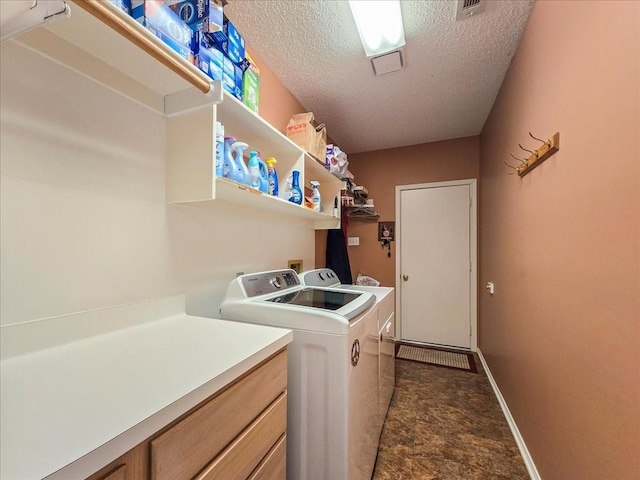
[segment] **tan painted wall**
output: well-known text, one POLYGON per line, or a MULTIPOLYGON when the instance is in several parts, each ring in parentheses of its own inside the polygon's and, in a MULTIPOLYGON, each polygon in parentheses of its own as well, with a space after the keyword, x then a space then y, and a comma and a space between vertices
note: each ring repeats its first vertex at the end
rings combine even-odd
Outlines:
POLYGON ((640 177, 639 46, 640 2, 594 1, 538 1, 481 137, 480 195, 481 285, 493 280, 497 291, 492 298, 480 287, 481 349, 506 400, 543 479, 640 479, 640 177), (560 151, 525 177, 510 176, 502 162, 522 143, 532 148, 537 143, 528 137, 528 131, 545 138, 560 131, 560 151))
MULTIPOLYGON (((365 153, 349 155, 349 169, 355 176, 356 184, 363 185, 369 190, 369 198, 374 200, 375 209, 380 215, 379 221, 395 221, 395 186, 402 185, 446 181, 478 177, 479 148, 479 137, 464 138, 365 153)), ((351 219, 348 224, 348 235, 360 237, 360 245, 348 248, 351 267, 354 278, 361 272, 376 278, 385 286, 395 286, 395 252, 396 242, 391 243, 391 258, 387 255, 389 251, 378 242, 378 220, 351 219)), ((324 266, 326 249, 326 232, 316 232, 316 266, 324 266)))
POLYGON ((249 47, 249 53, 260 69, 260 94, 259 115, 277 129, 284 133, 291 115, 307 111, 300 103, 286 88, 259 56, 249 47))

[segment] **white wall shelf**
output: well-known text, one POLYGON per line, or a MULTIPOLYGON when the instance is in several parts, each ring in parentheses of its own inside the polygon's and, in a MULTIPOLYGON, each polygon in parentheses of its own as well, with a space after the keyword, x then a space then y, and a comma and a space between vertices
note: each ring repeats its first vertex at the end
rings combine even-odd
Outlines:
POLYGON ((78 0, 69 2, 71 9, 71 18, 57 20, 27 32, 16 38, 17 42, 143 105, 163 115, 173 115, 192 108, 221 102, 221 88, 196 67, 192 65, 128 15, 106 1, 78 0), (158 57, 174 63, 200 83, 211 85, 209 93, 204 93, 137 45, 79 6, 97 4, 99 8, 137 36, 147 49, 152 49, 158 57), (180 100, 187 102, 180 106, 180 100))
POLYGON ((206 209, 208 203, 221 200, 248 207, 255 211, 280 214, 281 222, 289 219, 296 221, 303 220, 314 229, 339 228, 340 219, 332 216, 335 196, 340 194, 341 181, 331 174, 320 164, 280 132, 225 92, 223 102, 215 106, 184 113, 169 119, 167 158, 167 202, 187 204, 206 209), (280 192, 284 191, 288 178, 294 170, 300 171, 300 187, 306 186, 311 179, 319 182, 324 212, 318 212, 263 193, 229 180, 215 177, 215 137, 213 133, 216 121, 220 121, 225 126, 225 134, 249 144, 249 150, 261 151, 261 158, 276 157, 280 192))
POLYGON ((339 228, 340 220, 333 216, 334 198, 340 194, 341 182, 314 159, 272 126, 222 89, 219 81, 212 82, 206 75, 180 56, 134 20, 108 2, 93 0, 69 1, 72 9, 71 18, 51 23, 23 34, 14 41, 41 54, 166 117, 168 122, 166 191, 168 202, 206 208, 212 201, 220 201, 250 208, 252 212, 278 214, 280 221, 302 221, 312 229, 339 228), (261 193, 227 180, 215 177, 215 120, 225 124, 225 133, 249 144, 249 149, 261 151, 261 158, 276 157, 280 192, 285 189, 287 179, 295 169, 300 172, 300 188, 308 187, 311 179, 319 182, 324 212, 317 212, 261 193))

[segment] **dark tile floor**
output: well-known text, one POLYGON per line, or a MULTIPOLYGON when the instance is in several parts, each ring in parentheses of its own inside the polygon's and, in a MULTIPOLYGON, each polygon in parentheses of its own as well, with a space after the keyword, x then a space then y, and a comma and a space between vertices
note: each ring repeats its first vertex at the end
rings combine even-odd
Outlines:
POLYGON ((530 479, 514 439, 478 357, 474 356, 479 374, 404 360, 396 360, 396 389, 385 423, 381 438, 373 480, 428 480, 530 479))

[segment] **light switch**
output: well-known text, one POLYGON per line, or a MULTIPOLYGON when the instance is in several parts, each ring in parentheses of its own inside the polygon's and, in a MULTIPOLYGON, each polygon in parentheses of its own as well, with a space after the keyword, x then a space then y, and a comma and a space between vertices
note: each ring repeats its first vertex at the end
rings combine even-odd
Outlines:
POLYGON ((351 246, 359 246, 359 237, 348 237, 348 245, 351 246))

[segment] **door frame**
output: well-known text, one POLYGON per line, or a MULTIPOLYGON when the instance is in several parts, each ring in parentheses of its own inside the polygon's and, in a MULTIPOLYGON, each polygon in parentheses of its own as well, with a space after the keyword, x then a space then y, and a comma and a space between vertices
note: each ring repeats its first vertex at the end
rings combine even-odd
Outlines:
MULTIPOLYGON (((477 256, 478 248, 477 215, 477 179, 458 180, 441 182, 435 182, 407 185, 396 185, 395 190, 395 204, 396 234, 399 240, 402 234, 401 215, 401 195, 402 191, 430 188, 436 188, 467 185, 470 187, 471 203, 470 226, 470 255, 471 259, 470 282, 470 326, 471 330, 470 351, 476 351, 478 347, 478 274, 477 268, 478 262, 477 256)), ((401 302, 402 284, 401 272, 402 250, 402 242, 398 241, 396 245, 396 265, 395 269, 397 286, 395 294, 396 298, 396 340, 400 341, 402 337, 402 306, 401 302)))

